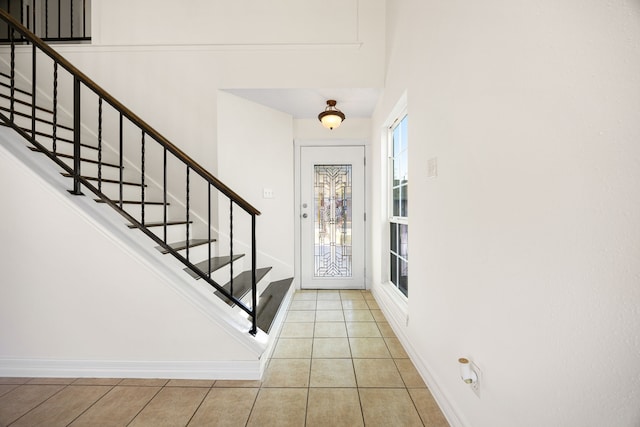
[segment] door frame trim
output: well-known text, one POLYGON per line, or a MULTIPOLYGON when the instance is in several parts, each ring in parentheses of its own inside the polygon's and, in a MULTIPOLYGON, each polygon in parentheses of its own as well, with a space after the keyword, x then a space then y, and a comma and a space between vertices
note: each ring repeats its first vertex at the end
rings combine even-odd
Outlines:
POLYGON ((369 275, 369 261, 371 258, 370 248, 368 244, 370 240, 370 198, 368 193, 369 189, 370 165, 370 145, 365 139, 357 139, 341 140, 337 139, 329 140, 304 140, 294 139, 294 254, 294 285, 297 290, 301 289, 301 274, 302 270, 301 247, 301 202, 300 198, 301 182, 301 147, 347 147, 352 146, 363 147, 367 161, 364 168, 364 211, 366 216, 366 220, 364 226, 364 281, 365 289, 371 289, 371 285, 369 275))

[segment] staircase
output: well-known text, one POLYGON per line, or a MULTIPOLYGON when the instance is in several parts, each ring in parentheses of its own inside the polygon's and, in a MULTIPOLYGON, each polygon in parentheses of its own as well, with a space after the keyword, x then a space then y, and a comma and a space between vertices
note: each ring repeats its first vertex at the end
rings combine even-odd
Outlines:
POLYGON ((0 8, 0 18, 9 28, 9 42, 0 46, 0 124, 10 127, 23 137, 35 156, 47 156, 69 180, 69 191, 74 195, 90 194, 105 209, 112 208, 122 215, 132 233, 140 231, 147 236, 161 253, 179 260, 183 265, 183 272, 193 283, 205 281, 212 292, 231 308, 230 315, 246 317, 248 326, 247 332, 255 336, 259 329, 268 335, 290 290, 293 278, 271 280, 269 266, 258 267, 255 237, 256 220, 260 212, 221 182, 69 63, 48 45, 0 8))

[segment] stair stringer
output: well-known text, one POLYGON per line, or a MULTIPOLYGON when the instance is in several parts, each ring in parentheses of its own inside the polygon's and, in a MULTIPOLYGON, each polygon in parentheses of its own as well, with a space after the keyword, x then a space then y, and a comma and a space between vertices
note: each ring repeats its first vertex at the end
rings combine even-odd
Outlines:
POLYGON ((108 377, 171 378, 259 379, 275 339, 259 331, 255 338, 249 334, 249 322, 215 296, 211 288, 202 281, 195 281, 182 271, 183 264, 158 252, 153 241, 139 231, 129 229, 124 218, 108 207, 96 204, 88 192, 87 197, 69 195, 71 180, 61 176, 56 166, 46 158, 27 149, 24 140, 9 128, 0 128, 0 175, 3 203, 0 213, 0 278, 0 324, 12 326, 0 329, 0 376, 108 377))

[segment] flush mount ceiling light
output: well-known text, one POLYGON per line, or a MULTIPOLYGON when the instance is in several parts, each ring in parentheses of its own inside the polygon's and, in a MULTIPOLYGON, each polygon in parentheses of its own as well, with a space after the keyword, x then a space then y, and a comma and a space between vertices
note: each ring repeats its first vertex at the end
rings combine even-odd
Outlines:
POLYGON ((336 108, 336 100, 327 100, 327 106, 324 111, 319 114, 318 119, 322 122, 323 126, 329 129, 333 129, 339 127, 343 120, 345 120, 345 115, 340 110, 336 108))

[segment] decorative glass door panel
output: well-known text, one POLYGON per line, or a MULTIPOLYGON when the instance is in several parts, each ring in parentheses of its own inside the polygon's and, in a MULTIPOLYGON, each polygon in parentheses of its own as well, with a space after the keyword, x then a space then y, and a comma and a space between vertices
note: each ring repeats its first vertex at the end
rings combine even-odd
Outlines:
POLYGON ((301 287, 311 289, 364 289, 364 241, 364 146, 336 146, 314 147, 305 146, 300 148, 300 245, 301 287))
POLYGON ((314 165, 314 174, 315 178, 314 187, 315 191, 314 204, 314 225, 315 229, 314 238, 314 256, 315 260, 314 277, 352 277, 352 271, 352 169, 352 165, 314 165))

